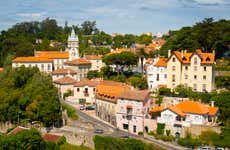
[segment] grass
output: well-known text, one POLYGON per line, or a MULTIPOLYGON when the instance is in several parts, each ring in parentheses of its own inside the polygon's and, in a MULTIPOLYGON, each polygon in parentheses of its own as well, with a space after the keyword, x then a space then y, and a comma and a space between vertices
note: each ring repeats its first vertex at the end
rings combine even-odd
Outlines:
POLYGON ((87 147, 81 145, 81 146, 74 145, 67 143, 64 144, 60 146, 60 150, 93 150, 91 148, 87 147))
POLYGON ((62 104, 62 108, 67 111, 67 113, 68 117, 74 120, 77 120, 78 119, 78 115, 76 113, 74 108, 66 104, 62 104))

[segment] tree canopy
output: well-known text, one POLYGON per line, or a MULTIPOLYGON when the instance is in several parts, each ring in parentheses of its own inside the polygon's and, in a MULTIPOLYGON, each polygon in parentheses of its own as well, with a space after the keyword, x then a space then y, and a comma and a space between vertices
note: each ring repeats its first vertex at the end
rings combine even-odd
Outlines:
POLYGON ((207 18, 200 22, 196 23, 194 26, 190 27, 184 27, 177 31, 171 31, 169 32, 169 36, 165 36, 166 40, 166 42, 160 50, 161 54, 167 56, 167 52, 169 49, 174 50, 185 50, 192 51, 199 48, 206 52, 210 52, 213 50, 217 51, 216 52, 216 57, 218 58, 229 55, 230 47, 230 21, 228 20, 224 20, 214 21, 213 18, 207 18))
POLYGON ((58 93, 56 87, 54 87, 51 77, 38 71, 38 68, 26 68, 23 66, 18 68, 1 73, 0 78, 0 104, 1 102, 0 109, 0 121, 9 121, 13 123, 17 123, 18 119, 23 120, 28 119, 31 121, 40 121, 46 126, 50 126, 58 122, 60 123, 61 118, 60 103, 58 97, 58 93))

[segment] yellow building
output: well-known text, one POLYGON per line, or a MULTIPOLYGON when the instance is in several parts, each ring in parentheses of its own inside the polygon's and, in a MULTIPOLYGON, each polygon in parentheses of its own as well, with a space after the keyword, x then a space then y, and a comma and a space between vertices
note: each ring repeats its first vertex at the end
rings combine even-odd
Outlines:
POLYGON ((200 50, 198 49, 193 52, 189 53, 185 51, 172 51, 171 53, 170 49, 168 54, 169 56, 167 63, 167 87, 170 88, 174 88, 179 85, 182 84, 186 87, 191 87, 194 91, 205 92, 211 92, 214 88, 214 64, 215 56, 214 52, 212 53, 204 53, 200 50))

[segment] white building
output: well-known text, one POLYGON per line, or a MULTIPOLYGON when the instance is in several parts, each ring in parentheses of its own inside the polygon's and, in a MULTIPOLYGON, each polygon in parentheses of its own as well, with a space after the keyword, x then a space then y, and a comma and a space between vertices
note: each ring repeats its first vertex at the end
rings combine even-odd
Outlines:
POLYGON ((157 119, 157 123, 161 123, 166 125, 166 128, 170 128, 173 134, 173 135, 180 134, 181 134, 183 127, 190 127, 193 125, 198 126, 211 125, 215 125, 215 124, 217 120, 218 108, 214 106, 213 102, 211 106, 203 104, 199 102, 193 101, 184 101, 175 105, 169 106, 157 106, 153 107, 150 111, 152 113, 154 117, 153 119, 157 119))
POLYGON ((155 90, 160 86, 166 86, 167 84, 167 59, 165 58, 156 58, 154 59, 153 59, 151 63, 148 65, 147 65, 146 70, 147 72, 146 71, 148 86, 149 89, 155 90))

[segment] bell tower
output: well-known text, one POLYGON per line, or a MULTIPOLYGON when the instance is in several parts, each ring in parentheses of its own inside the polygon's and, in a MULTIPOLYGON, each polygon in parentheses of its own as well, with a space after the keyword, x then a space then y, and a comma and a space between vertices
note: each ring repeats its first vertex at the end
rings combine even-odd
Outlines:
POLYGON ((75 33, 74 29, 72 28, 71 34, 68 36, 68 47, 67 45, 69 54, 69 59, 70 61, 76 59, 80 58, 79 57, 79 42, 78 37, 75 33))

